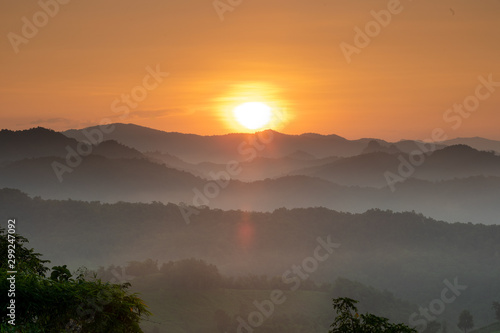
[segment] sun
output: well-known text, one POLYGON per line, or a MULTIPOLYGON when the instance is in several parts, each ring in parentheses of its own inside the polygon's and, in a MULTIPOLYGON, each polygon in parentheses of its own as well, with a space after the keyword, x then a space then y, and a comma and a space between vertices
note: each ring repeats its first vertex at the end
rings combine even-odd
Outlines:
POLYGON ((240 124, 248 129, 253 130, 261 129, 270 123, 272 116, 272 108, 265 104, 260 102, 247 102, 240 105, 234 108, 233 113, 235 118, 240 124))

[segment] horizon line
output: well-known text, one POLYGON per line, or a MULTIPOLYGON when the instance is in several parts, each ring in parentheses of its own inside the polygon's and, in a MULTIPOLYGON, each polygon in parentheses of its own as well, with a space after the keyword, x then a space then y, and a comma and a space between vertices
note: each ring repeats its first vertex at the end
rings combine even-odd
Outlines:
POLYGON ((325 137, 334 136, 350 141, 367 140, 377 140, 384 141, 388 143, 396 143, 404 141, 436 142, 444 142, 459 139, 482 139, 500 142, 500 139, 494 139, 477 135, 473 136, 458 136, 447 139, 443 141, 425 141, 425 139, 415 138, 417 139, 401 138, 399 140, 393 141, 376 137, 370 137, 348 138, 334 133, 326 134, 315 132, 305 132, 298 134, 292 134, 283 132, 270 128, 260 130, 252 132, 228 132, 220 134, 201 134, 188 132, 168 131, 151 127, 135 124, 137 123, 128 123, 114 122, 107 124, 98 124, 76 128, 68 128, 64 130, 56 130, 47 126, 35 125, 21 129, 17 129, 1 128, 0 131, 6 130, 16 132, 21 131, 25 131, 38 128, 42 128, 54 131, 54 132, 63 133, 69 131, 79 131, 88 128, 92 128, 101 126, 118 125, 130 125, 159 132, 176 134, 189 135, 193 135, 203 137, 210 137, 245 134, 254 135, 268 131, 273 131, 273 132, 288 136, 293 136, 316 135, 325 137))

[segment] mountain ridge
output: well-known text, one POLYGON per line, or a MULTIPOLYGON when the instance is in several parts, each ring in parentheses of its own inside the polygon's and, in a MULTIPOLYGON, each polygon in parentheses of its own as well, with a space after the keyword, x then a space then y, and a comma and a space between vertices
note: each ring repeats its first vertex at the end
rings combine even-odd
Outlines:
MULTIPOLYGON (((318 206, 354 212, 374 208, 383 208, 397 210, 415 210, 440 219, 492 224, 498 223, 497 205, 500 193, 500 156, 463 145, 447 146, 425 154, 420 151, 420 157, 401 151, 387 152, 382 141, 373 141, 348 143, 348 149, 358 154, 347 157, 329 155, 323 158, 316 154, 337 153, 324 136, 307 134, 304 142, 300 136, 289 136, 275 132, 267 132, 273 139, 251 134, 232 134, 223 137, 218 136, 206 146, 200 141, 201 136, 177 134, 167 143, 185 154, 181 157, 169 152, 144 153, 114 138, 101 137, 105 140, 92 148, 92 155, 77 156, 79 163, 71 163, 71 169, 63 169, 68 164, 67 148, 78 150, 79 142, 54 131, 39 128, 28 131, 2 131, 0 138, 0 147, 18 146, 17 159, 3 160, 0 164, 0 186, 20 189, 30 194, 53 199, 101 200, 105 202, 128 201, 149 202, 153 201, 170 202, 224 209, 234 208, 261 211, 271 211, 280 207, 288 208, 318 206), (401 174, 402 164, 405 172, 401 182, 389 189, 386 173, 401 174), (42 140, 37 139, 39 135, 51 137, 45 153, 33 152, 30 147, 44 145, 42 140), (203 162, 196 164, 183 159, 190 154, 203 162), (217 154, 221 163, 210 162, 203 158, 217 154), (53 163, 59 164, 63 173, 59 180, 53 163), (184 145, 184 139, 188 140, 197 139, 184 145), (15 136, 17 140, 4 139, 15 136)), ((405 142, 408 148, 419 143, 405 142)), ((343 140, 335 136, 333 140, 343 140)))

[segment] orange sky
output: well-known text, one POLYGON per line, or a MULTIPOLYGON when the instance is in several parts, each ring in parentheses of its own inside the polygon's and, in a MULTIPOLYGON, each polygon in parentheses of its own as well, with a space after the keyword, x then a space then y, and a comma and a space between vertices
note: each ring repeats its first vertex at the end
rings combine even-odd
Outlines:
MULTIPOLYGON (((266 102, 283 116, 273 124, 275 129, 290 134, 309 132, 340 135, 347 138, 376 137, 388 140, 429 138, 434 128, 441 127, 449 137, 476 136, 500 139, 500 87, 481 100, 479 106, 466 117, 461 116, 460 124, 442 119, 447 109, 475 94, 480 75, 500 83, 500 19, 500 0, 438 0, 400 0, 372 1, 350 0, 245 0, 219 16, 211 0, 147 0, 143 1, 117 0, 58 0, 35 1, 1 1, 0 6, 0 120, 1 128, 18 129, 42 126, 60 130, 97 124, 103 119, 137 124, 163 130, 204 134, 221 134, 241 130, 230 117, 231 108, 245 101, 266 102), (351 55, 349 64, 340 46, 342 42, 355 46, 355 28, 365 29, 367 24, 373 28, 369 43, 351 55), (374 21, 371 11, 378 11, 392 9, 391 21, 384 27, 374 21), (158 82, 147 78, 150 91, 143 88, 145 76, 157 67, 169 75, 158 82), (123 108, 122 95, 130 94, 134 89, 137 94, 146 91, 146 95, 123 108), (39 22, 36 34, 25 27, 23 36, 23 16, 31 23, 39 22), (41 3, 46 4, 53 17, 42 13, 41 3)), ((220 2, 237 4, 238 0, 220 2)))

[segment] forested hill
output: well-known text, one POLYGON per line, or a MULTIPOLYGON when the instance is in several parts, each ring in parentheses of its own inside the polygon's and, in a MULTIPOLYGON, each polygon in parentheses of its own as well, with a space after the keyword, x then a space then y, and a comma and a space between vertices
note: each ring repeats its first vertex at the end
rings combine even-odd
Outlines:
POLYGON ((444 279, 452 280, 457 278, 459 282, 468 286, 470 291, 461 298, 461 302, 484 302, 484 315, 490 312, 487 304, 500 297, 500 286, 497 281, 500 274, 500 226, 456 223, 452 224, 434 220, 414 212, 396 213, 389 211, 371 210, 361 214, 344 213, 321 208, 295 209, 278 209, 271 213, 199 209, 185 221, 181 207, 171 204, 153 203, 149 204, 129 203, 104 204, 97 202, 43 200, 39 198, 31 198, 17 190, 3 189, 0 193, 0 215, 2 219, 17 217, 17 231, 31 240, 31 245, 56 264, 67 263, 74 267, 82 265, 94 268, 100 265, 117 264, 150 258, 163 262, 194 257, 216 264, 224 274, 256 274, 281 275, 292 266, 313 255, 318 245, 318 238, 340 244, 326 261, 321 263, 311 277, 318 282, 331 281, 341 276, 394 292, 396 296, 418 304, 426 304, 442 291, 444 279))
POLYGON ((71 234, 79 234, 78 238, 71 238, 72 248, 88 248, 85 258, 97 264, 106 264, 108 258, 120 256, 111 247, 127 244, 123 251, 137 251, 129 242, 132 237, 136 244, 146 240, 148 245, 141 248, 139 252, 150 257, 155 249, 173 247, 170 253, 160 252, 165 256, 182 256, 200 254, 218 259, 243 252, 263 255, 270 249, 290 254, 315 243, 317 237, 329 235, 337 242, 342 244, 343 251, 365 252, 371 256, 380 252, 400 250, 411 251, 425 251, 430 253, 469 258, 481 256, 480 262, 500 260, 500 226, 465 223, 449 223, 435 220, 414 212, 397 213, 375 209, 361 214, 344 213, 323 208, 287 209, 278 209, 271 213, 260 213, 202 208, 192 208, 154 202, 149 204, 120 202, 113 204, 67 200, 44 200, 36 197, 32 198, 17 190, 3 188, 0 192, 0 213, 2 218, 17 217, 20 222, 18 228, 19 232, 28 236, 32 241, 43 240, 44 253, 56 259, 62 255, 79 260, 83 258, 76 253, 69 255, 70 249, 50 251, 50 246, 61 249, 61 244, 52 243, 47 239, 62 239, 71 234), (238 244, 238 229, 243 225, 251 226, 252 242, 244 246, 238 244), (92 253, 102 248, 110 248, 108 255, 93 257, 92 253), (93 237, 92 244, 77 246, 79 242, 84 242, 87 236, 93 237))

